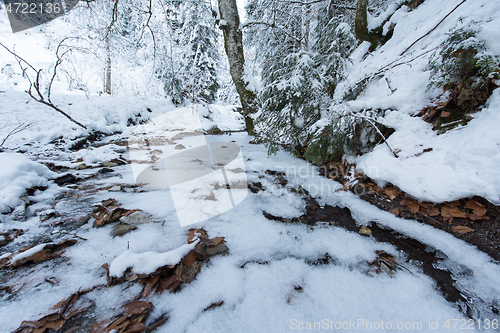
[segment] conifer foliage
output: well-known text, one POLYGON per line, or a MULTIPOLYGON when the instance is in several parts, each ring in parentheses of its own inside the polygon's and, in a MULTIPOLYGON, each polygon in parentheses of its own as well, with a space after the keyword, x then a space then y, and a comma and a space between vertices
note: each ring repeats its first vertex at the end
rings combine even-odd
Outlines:
POLYGON ((356 40, 347 21, 353 21, 348 17, 342 15, 338 8, 348 5, 340 0, 334 6, 328 2, 315 2, 311 4, 292 1, 271 1, 251 0, 247 6, 248 24, 248 44, 252 46, 256 61, 261 64, 262 88, 259 95, 262 103, 262 110, 257 120, 257 131, 268 145, 270 152, 275 151, 275 144, 282 144, 301 154, 314 133, 313 125, 318 121, 327 108, 339 81, 343 79, 349 56, 356 45, 356 40))

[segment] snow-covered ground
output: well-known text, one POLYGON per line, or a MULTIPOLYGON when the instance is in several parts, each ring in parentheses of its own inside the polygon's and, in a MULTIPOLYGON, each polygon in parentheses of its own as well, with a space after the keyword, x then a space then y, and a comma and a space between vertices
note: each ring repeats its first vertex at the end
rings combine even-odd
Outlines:
MULTIPOLYGON (((403 221, 366 203, 348 192, 332 193, 331 189, 338 185, 334 181, 320 177, 312 165, 281 152, 268 159, 265 147, 247 143, 251 138, 242 133, 229 136, 206 137, 208 141, 236 141, 243 153, 249 182, 260 181, 267 190, 249 196, 234 209, 206 221, 186 227, 180 227, 169 190, 157 190, 138 193, 123 190, 116 192, 105 190, 86 196, 84 191, 65 188, 62 196, 52 203, 59 215, 76 218, 91 212, 90 205, 112 197, 129 209, 141 209, 152 216, 151 220, 137 225, 137 229, 121 237, 111 237, 112 225, 96 228, 92 227, 93 219, 76 230, 68 231, 63 224, 51 227, 50 220, 42 224, 38 215, 22 223, 9 219, 1 224, 4 229, 23 228, 25 233, 8 246, 13 249, 40 239, 47 234, 53 243, 77 235, 81 241, 64 252, 65 261, 54 263, 49 261, 30 268, 19 268, 15 280, 7 282, 19 288, 16 295, 2 298, 1 307, 1 328, 6 332, 15 329, 21 321, 37 319, 53 305, 71 293, 107 282, 101 264, 113 262, 114 258, 140 257, 146 266, 147 256, 139 254, 153 251, 159 253, 175 250, 185 244, 185 236, 189 227, 204 227, 209 236, 225 236, 230 254, 211 258, 208 265, 204 265, 196 280, 186 285, 178 293, 153 295, 148 298, 155 307, 151 319, 168 312, 170 318, 159 332, 193 332, 202 329, 211 332, 284 332, 312 322, 320 322, 329 327, 355 321, 358 329, 366 331, 367 322, 379 325, 384 320, 386 332, 388 324, 422 323, 424 331, 432 321, 443 325, 452 319, 467 320, 454 304, 447 302, 436 289, 433 280, 423 274, 421 267, 405 260, 404 256, 391 245, 338 227, 312 227, 302 224, 289 224, 265 219, 263 211, 282 217, 300 216, 304 211, 305 203, 292 189, 300 185, 316 197, 321 205, 328 204, 348 207, 360 226, 375 221, 437 249, 449 258, 442 264, 455 270, 458 285, 476 300, 482 318, 497 319, 483 304, 499 304, 500 288, 496 282, 500 276, 500 268, 483 253, 446 233, 411 221, 403 221), (384 274, 375 274, 368 264, 375 259, 377 250, 382 250, 395 256, 410 271, 400 270, 392 278, 384 274), (283 189, 264 170, 285 171, 288 183, 283 189), (333 259, 330 264, 316 266, 309 263, 323 257, 327 252, 333 259), (224 304, 210 311, 203 311, 208 305, 224 300, 224 304), (46 277, 58 280, 56 285, 44 282, 46 277)), ((85 296, 96 303, 96 320, 105 319, 141 290, 139 286, 126 284, 92 292, 85 296)), ((132 167, 126 165, 115 168, 116 172, 112 177, 84 182, 98 187, 119 183, 134 183, 132 167)), ((415 325, 408 332, 423 331, 415 325)), ((160 256, 151 252, 150 260, 160 256)))
MULTIPOLYGON (((337 98, 341 98, 346 87, 380 71, 383 75, 371 81, 364 92, 356 99, 342 106, 353 111, 368 109, 390 110, 380 122, 397 130, 387 141, 392 149, 399 152, 396 159, 385 145, 378 146, 372 152, 352 160, 363 171, 382 185, 389 182, 395 185, 418 200, 434 202, 450 201, 476 195, 484 197, 494 204, 500 204, 500 180, 495 169, 500 161, 500 132, 496 129, 499 123, 500 89, 495 90, 481 112, 471 115, 474 119, 465 126, 461 126, 442 135, 437 135, 432 129, 432 125, 423 121, 421 117, 412 117, 428 106, 442 93, 442 89, 427 90, 430 72, 427 68, 430 57, 439 45, 447 39, 452 28, 479 28, 477 38, 484 41, 488 49, 498 59, 500 52, 498 29, 500 22, 500 6, 498 2, 482 0, 464 2, 436 28, 431 30, 462 1, 456 0, 427 0, 411 12, 405 5, 393 15, 389 22, 396 23, 393 36, 386 44, 366 56, 367 42, 363 43, 352 55, 353 62, 347 79, 336 91, 337 98), (431 33, 414 45, 401 57, 403 51, 427 32, 431 33), (433 151, 422 153, 429 148, 433 151)), ((394 11, 394 7, 390 5, 389 12, 394 11)))

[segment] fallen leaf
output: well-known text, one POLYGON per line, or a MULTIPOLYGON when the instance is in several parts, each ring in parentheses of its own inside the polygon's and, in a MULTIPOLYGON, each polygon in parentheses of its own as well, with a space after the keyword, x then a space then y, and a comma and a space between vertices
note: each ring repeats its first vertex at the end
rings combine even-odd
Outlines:
POLYGON ((203 312, 213 308, 218 307, 224 304, 224 303, 223 299, 222 301, 216 302, 213 303, 204 309, 203 312))
POLYGON ((482 220, 487 220, 490 218, 487 216, 478 216, 475 214, 469 214, 469 218, 473 221, 482 220))
POLYGON ((456 208, 452 208, 449 210, 449 214, 453 217, 458 218, 465 218, 467 217, 467 213, 460 210, 461 209, 456 208))
POLYGON ((433 206, 435 207, 430 208, 429 213, 426 215, 431 216, 437 216, 441 214, 440 210, 437 206, 433 206))
POLYGON ((450 211, 452 208, 447 206, 443 206, 441 210, 441 216, 444 218, 450 218, 452 217, 450 213, 450 211))
POLYGON ((475 229, 472 229, 466 226, 452 226, 452 231, 457 233, 464 234, 472 231, 475 229))
POLYGON ((397 217, 398 215, 399 217, 399 213, 400 213, 398 208, 394 208, 390 210, 388 211, 397 217))
POLYGON ((396 188, 395 187, 389 188, 385 187, 387 188, 382 189, 382 193, 391 200, 393 200, 398 196, 400 195, 400 191, 396 188))
POLYGON ((401 205, 408 207, 412 213, 418 213, 420 209, 420 208, 419 204, 414 201, 410 199, 405 199, 401 201, 401 205))
POLYGON ((178 276, 176 275, 172 275, 170 276, 162 279, 158 282, 156 290, 157 293, 161 293, 166 290, 173 291, 180 285, 181 281, 178 280, 178 276))
POLYGON ((487 208, 483 205, 474 200, 469 200, 465 205, 466 208, 471 209, 472 209, 474 214, 480 217, 484 216, 487 212, 487 208))
POLYGON ((182 258, 181 261, 184 265, 190 266, 193 265, 197 258, 197 253, 193 250, 192 250, 182 258))
POLYGON ((445 206, 450 207, 457 207, 461 206, 461 205, 460 201, 456 200, 457 201, 445 202, 444 204, 445 206))

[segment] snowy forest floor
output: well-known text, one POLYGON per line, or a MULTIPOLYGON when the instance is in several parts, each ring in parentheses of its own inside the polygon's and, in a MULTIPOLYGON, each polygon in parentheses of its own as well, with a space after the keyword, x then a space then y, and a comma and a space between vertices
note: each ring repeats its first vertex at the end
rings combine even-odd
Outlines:
MULTIPOLYGON (((31 132, 22 132, 10 140, 23 148, 2 153, 2 173, 7 176, 11 166, 15 173, 6 177, 14 194, 17 186, 22 188, 11 212, 2 215, 3 246, 0 261, 0 306, 2 331, 55 329, 64 332, 86 331, 103 332, 117 329, 121 332, 143 329, 160 332, 283 332, 320 322, 323 328, 334 329, 356 321, 356 329, 371 332, 370 325, 383 323, 385 332, 399 324, 411 326, 407 332, 422 331, 437 323, 439 330, 458 331, 461 323, 477 331, 494 331, 500 317, 500 269, 495 260, 464 241, 474 244, 475 240, 463 235, 475 235, 488 246, 498 246, 494 237, 486 238, 486 228, 474 227, 474 231, 461 234, 454 226, 466 226, 460 217, 442 223, 443 217, 424 218, 433 207, 420 203, 416 212, 415 202, 392 189, 379 189, 367 179, 361 181, 368 191, 360 198, 341 183, 323 175, 319 171, 331 172, 333 166, 322 169, 282 151, 268 158, 265 146, 250 143, 253 138, 243 133, 203 136, 207 142, 233 143, 240 147, 249 191, 245 199, 234 208, 203 222, 180 227, 170 189, 150 189, 136 182, 133 165, 141 146, 132 130, 99 137, 76 135, 70 140, 61 138, 40 144, 21 145, 24 139, 30 141, 31 132), (216 248, 223 240, 227 249, 216 248), (143 254, 134 262, 134 254, 143 254)), ((185 133, 197 129, 192 126, 193 108, 166 108, 157 114, 160 102, 129 99, 128 103, 132 116, 148 102, 156 117, 150 132, 156 135, 147 148, 156 158, 142 160, 147 165, 181 151, 189 151, 193 138, 185 133)), ((211 115, 200 105, 197 110, 212 121, 200 124, 205 130, 217 123, 220 128, 240 130, 242 123, 229 109, 213 106, 211 115)), ((77 107, 93 106, 90 117, 113 118, 97 98, 77 107)), ((35 133, 43 141, 61 131, 62 126, 35 133)), ((435 205, 442 211, 467 205, 468 199, 456 203, 435 205)), ((27 96, 9 91, 2 98, 18 102, 27 96)), ((487 205, 485 214, 496 224, 496 207, 487 205)), ((210 202, 220 189, 215 188, 199 202, 210 202)), ((106 107, 116 106, 118 99, 106 101, 106 107)), ((36 116, 41 121, 44 112, 37 106, 36 116)), ((481 208, 469 204, 471 212, 481 208)))

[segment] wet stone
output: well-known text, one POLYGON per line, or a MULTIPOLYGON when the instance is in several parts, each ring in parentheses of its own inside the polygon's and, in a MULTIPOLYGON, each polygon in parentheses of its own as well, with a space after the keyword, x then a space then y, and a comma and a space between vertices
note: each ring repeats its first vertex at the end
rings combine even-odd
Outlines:
POLYGON ((116 225, 115 224, 113 231, 113 237, 120 236, 122 236, 131 231, 137 229, 137 227, 132 225, 121 223, 116 225))

